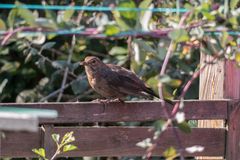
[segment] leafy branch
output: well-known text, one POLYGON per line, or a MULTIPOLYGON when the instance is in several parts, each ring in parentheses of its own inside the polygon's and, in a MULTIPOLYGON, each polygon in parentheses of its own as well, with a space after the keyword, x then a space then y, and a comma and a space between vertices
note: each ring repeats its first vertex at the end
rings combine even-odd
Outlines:
MULTIPOLYGON (((67 132, 60 141, 60 135, 58 134, 52 134, 52 139, 53 139, 55 143, 57 148, 55 152, 51 157, 50 160, 54 160, 57 156, 63 153, 64 153, 78 149, 78 147, 72 144, 71 143, 75 141, 75 137, 73 136, 73 132, 67 132)), ((34 148, 33 150, 32 148, 32 151, 43 159, 45 160, 49 160, 47 156, 46 158, 46 150, 44 148, 40 148, 38 149, 34 148)))

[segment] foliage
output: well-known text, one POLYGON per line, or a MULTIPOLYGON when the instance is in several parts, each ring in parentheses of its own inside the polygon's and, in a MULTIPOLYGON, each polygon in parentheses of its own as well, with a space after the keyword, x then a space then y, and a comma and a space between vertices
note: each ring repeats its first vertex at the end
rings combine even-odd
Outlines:
MULTIPOLYGON (((231 0, 228 5, 228 0, 217 0, 201 1, 197 0, 183 1, 170 1, 164 0, 160 1, 144 0, 119 0, 113 1, 109 0, 97 1, 90 0, 78 1, 52 1, 48 0, 44 1, 37 0, 30 4, 64 5, 70 8, 75 5, 110 6, 133 8, 137 7, 146 9, 157 8, 186 8, 191 12, 187 15, 180 13, 139 11, 141 12, 121 11, 113 10, 112 12, 84 11, 75 11, 71 9, 62 11, 50 10, 36 10, 24 9, 17 7, 10 10, 6 9, 0 11, 0 30, 9 34, 0 34, 0 102, 28 102, 51 101, 87 101, 95 99, 99 96, 90 89, 82 67, 77 63, 82 60, 88 55, 94 55, 100 57, 104 62, 117 64, 130 69, 140 76, 154 91, 158 93, 158 81, 162 82, 164 98, 174 99, 178 98, 182 91, 184 85, 199 67, 200 52, 211 55, 220 59, 227 58, 235 61, 240 67, 240 39, 234 34, 240 31, 239 0, 231 0), (62 34, 66 31, 92 31, 101 33, 106 38, 89 38, 77 35, 73 44, 73 34, 67 35, 62 34), (159 73, 168 50, 171 41, 173 52, 167 67, 166 73, 160 77, 159 73), (183 25, 178 26, 183 16, 187 16, 183 25), (39 30, 44 31, 32 34, 24 32, 39 30), (67 69, 66 83, 62 83, 67 69), (118 36, 133 33, 135 34, 130 36, 118 36), (50 33, 59 30, 59 34, 50 33), (138 33, 150 33, 143 36, 138 33), (62 98, 57 97, 63 92, 62 98), (19 31, 14 33, 11 31, 19 31)), ((198 81, 194 81, 184 98, 198 98, 198 81)), ((186 132, 190 132, 190 128, 184 120, 179 122, 177 117, 173 124, 186 132)), ((166 121, 158 121, 154 123, 156 130, 155 139, 165 128, 166 121)), ((165 153, 166 157, 172 158, 176 156, 175 151, 170 147, 165 153)), ((15 1, 11 0, 2 3, 15 3, 16 5, 29 4, 28 0, 15 1)), ((36 152, 44 157, 44 149, 37 149, 36 152)), ((150 145, 151 141, 147 140, 138 145, 150 145)), ((52 137, 57 141, 59 136, 55 135, 52 137)))
MULTIPOLYGON (((51 160, 55 159, 55 157, 63 153, 75 150, 77 149, 77 146, 76 146, 72 144, 71 143, 75 141, 75 137, 73 136, 73 132, 67 132, 60 141, 60 135, 58 134, 52 134, 52 138, 56 144, 56 151, 53 156, 49 159, 51 160)), ((45 160, 49 160, 48 159, 46 156, 46 150, 43 148, 36 149, 36 148, 32 150, 32 151, 43 159, 45 160)))

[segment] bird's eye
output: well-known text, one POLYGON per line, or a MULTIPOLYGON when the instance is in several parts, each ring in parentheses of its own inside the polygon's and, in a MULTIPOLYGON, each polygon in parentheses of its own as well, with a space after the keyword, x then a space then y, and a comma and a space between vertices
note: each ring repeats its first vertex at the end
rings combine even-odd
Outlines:
POLYGON ((95 64, 97 62, 94 60, 92 60, 92 64, 95 64))

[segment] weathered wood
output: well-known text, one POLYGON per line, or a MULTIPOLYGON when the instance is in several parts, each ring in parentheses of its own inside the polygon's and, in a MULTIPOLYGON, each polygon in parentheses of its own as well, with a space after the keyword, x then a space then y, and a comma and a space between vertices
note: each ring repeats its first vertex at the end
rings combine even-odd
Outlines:
POLYGON ((234 104, 233 103, 231 107, 229 107, 229 117, 228 132, 226 149, 227 151, 227 160, 239 160, 240 158, 240 144, 239 146, 240 140, 240 107, 238 103, 238 105, 234 104))
POLYGON ((32 151, 33 148, 39 148, 41 144, 41 136, 40 132, 20 132, 4 131, 4 136, 5 137, 1 138, 0 149, 0 157, 31 157, 34 155, 32 151))
POLYGON ((227 152, 227 160, 239 160, 240 158, 240 144, 239 146, 240 140, 240 108, 239 104, 240 94, 240 70, 236 65, 234 61, 226 61, 226 70, 225 77, 226 81, 225 86, 225 97, 238 100, 234 103, 231 103, 231 106, 229 106, 229 110, 228 115, 229 115, 228 124, 228 129, 229 129, 227 137, 227 144, 226 148, 227 152))
MULTIPOLYGON (((40 119, 40 124, 53 123, 68 123, 91 122, 102 122, 133 121, 146 121, 157 120, 162 118, 166 118, 163 107, 162 107, 160 102, 148 101, 142 102, 126 102, 125 104, 119 103, 110 103, 105 105, 97 103, 86 102, 76 103, 38 103, 16 104, 0 104, 0 106, 6 106, 25 107, 32 108, 51 109, 55 109, 59 114, 58 118, 54 119, 40 119)), ((186 101, 184 104, 184 111, 186 115, 186 119, 227 119, 227 100, 221 100, 217 101, 186 101)), ((167 108, 172 109, 172 106, 167 105, 167 108)))
MULTIPOLYGON (((47 148, 47 152, 53 153, 55 151, 55 147, 54 141, 46 137, 51 135, 53 133, 57 133, 63 136, 67 132, 73 131, 76 139, 77 140, 73 143, 80 148, 76 151, 72 151, 61 156, 77 157, 82 156, 141 156, 145 154, 145 150, 141 148, 136 146, 136 142, 137 143, 149 137, 153 137, 153 131, 150 131, 150 128, 146 127, 136 127, 132 128, 122 127, 91 128, 70 127, 66 128, 60 127, 52 128, 46 127, 44 143, 52 147, 47 148)), ((192 130, 192 133, 188 134, 181 132, 181 130, 179 134, 182 142, 183 147, 190 147, 195 145, 199 145, 205 147, 204 152, 197 152, 193 154, 187 153, 183 153, 187 156, 199 155, 204 156, 224 156, 225 142, 224 138, 226 130, 222 129, 210 129, 206 128, 202 129, 196 128, 192 130)), ((2 157, 37 157, 31 151, 32 148, 36 148, 41 147, 39 141, 41 136, 37 133, 18 133, 6 132, 7 139, 2 140, 2 146, 1 144, 2 152, 2 157)), ((154 150, 153 155, 162 155, 162 152, 167 148, 171 146, 177 146, 176 142, 172 129, 168 129, 168 130, 161 134, 158 142, 160 145, 154 150)))
MULTIPOLYGON (((199 94, 199 99, 202 100, 208 100, 223 99, 224 91, 224 60, 217 60, 213 62, 215 63, 207 66, 206 67, 200 75, 199 94)), ((223 120, 219 120, 215 119, 217 120, 202 120, 198 121, 198 127, 203 128, 225 128, 224 124, 225 124, 223 120)), ((206 53, 201 52, 201 56, 200 61, 201 66, 206 65, 205 62, 210 62, 215 58, 210 55, 204 54, 206 53)), ((198 157, 198 159, 213 159, 213 157, 198 157)), ((220 157, 214 157, 214 159, 223 159, 220 157)), ((209 109, 213 109, 212 106, 209 106, 209 109)))

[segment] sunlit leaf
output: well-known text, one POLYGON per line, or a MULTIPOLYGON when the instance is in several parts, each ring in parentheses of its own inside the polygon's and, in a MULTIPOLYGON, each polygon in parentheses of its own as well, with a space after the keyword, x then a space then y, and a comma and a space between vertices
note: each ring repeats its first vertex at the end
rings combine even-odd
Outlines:
POLYGON ((114 25, 106 25, 105 28, 105 32, 104 33, 109 36, 117 34, 120 32, 120 28, 118 26, 114 25))
POLYGON ((118 26, 119 26, 122 31, 130 30, 131 28, 121 17, 119 11, 113 11, 113 15, 115 19, 118 26))
POLYGON ((1 19, 0 20, 0 30, 6 30, 6 26, 4 21, 1 19))
POLYGON ((238 66, 240 66, 240 52, 237 52, 235 55, 235 60, 238 66))
MULTIPOLYGON (((32 12, 29 10, 25 8, 18 8, 17 12, 18 10, 17 14, 22 18, 31 26, 36 26, 35 18, 32 12)), ((18 6, 16 7, 23 5, 25 5, 17 1, 14 3, 18 6)))
POLYGON ((185 122, 179 123, 177 124, 178 128, 182 131, 186 133, 191 133, 191 129, 187 122, 183 121, 185 122))
POLYGON ((78 147, 74 145, 70 144, 69 145, 65 145, 63 148, 63 152, 73 151, 74 150, 78 149, 78 147))
POLYGON ((230 2, 230 6, 231 10, 235 9, 237 7, 237 3, 238 5, 240 1, 238 0, 231 0, 230 2))
POLYGON ((41 148, 37 149, 32 149, 33 152, 38 155, 44 158, 45 158, 46 154, 45 156, 45 149, 44 148, 41 148))
POLYGON ((175 159, 178 155, 176 149, 172 147, 169 147, 168 149, 163 152, 163 156, 167 159, 165 160, 174 160, 174 157, 175 159))
POLYGON ((110 55, 116 55, 123 54, 127 54, 128 52, 128 50, 127 49, 123 47, 116 46, 112 48, 109 52, 110 55))
POLYGON ((17 15, 18 11, 19 10, 15 8, 13 9, 9 12, 9 13, 7 21, 8 23, 8 25, 11 29, 14 25, 15 19, 17 15))
POLYGON ((172 80, 170 76, 166 75, 164 75, 160 77, 161 84, 162 83, 168 83, 172 80))
POLYGON ((63 19, 66 23, 67 22, 70 20, 74 13, 74 10, 70 9, 66 10, 65 10, 63 17, 63 19))
MULTIPOLYGON (((136 8, 136 5, 134 1, 132 0, 123 0, 125 1, 121 1, 118 6, 118 7, 125 8, 136 8)), ((120 11, 120 15, 125 18, 128 19, 136 20, 134 19, 137 17, 137 13, 134 11, 120 11)))
POLYGON ((182 84, 182 81, 179 79, 171 79, 170 82, 167 83, 169 86, 177 88, 178 87, 182 84))
POLYGON ((59 143, 60 135, 58 134, 52 134, 52 139, 58 144, 59 143))
POLYGON ((174 30, 168 33, 170 34, 168 34, 169 38, 170 38, 175 41, 178 42, 183 42, 189 40, 188 32, 186 30, 182 29, 178 29, 174 30))
POLYGON ((67 132, 63 137, 61 143, 61 144, 65 144, 70 143, 74 141, 75 141, 75 137, 73 135, 73 131, 69 132, 67 132))

